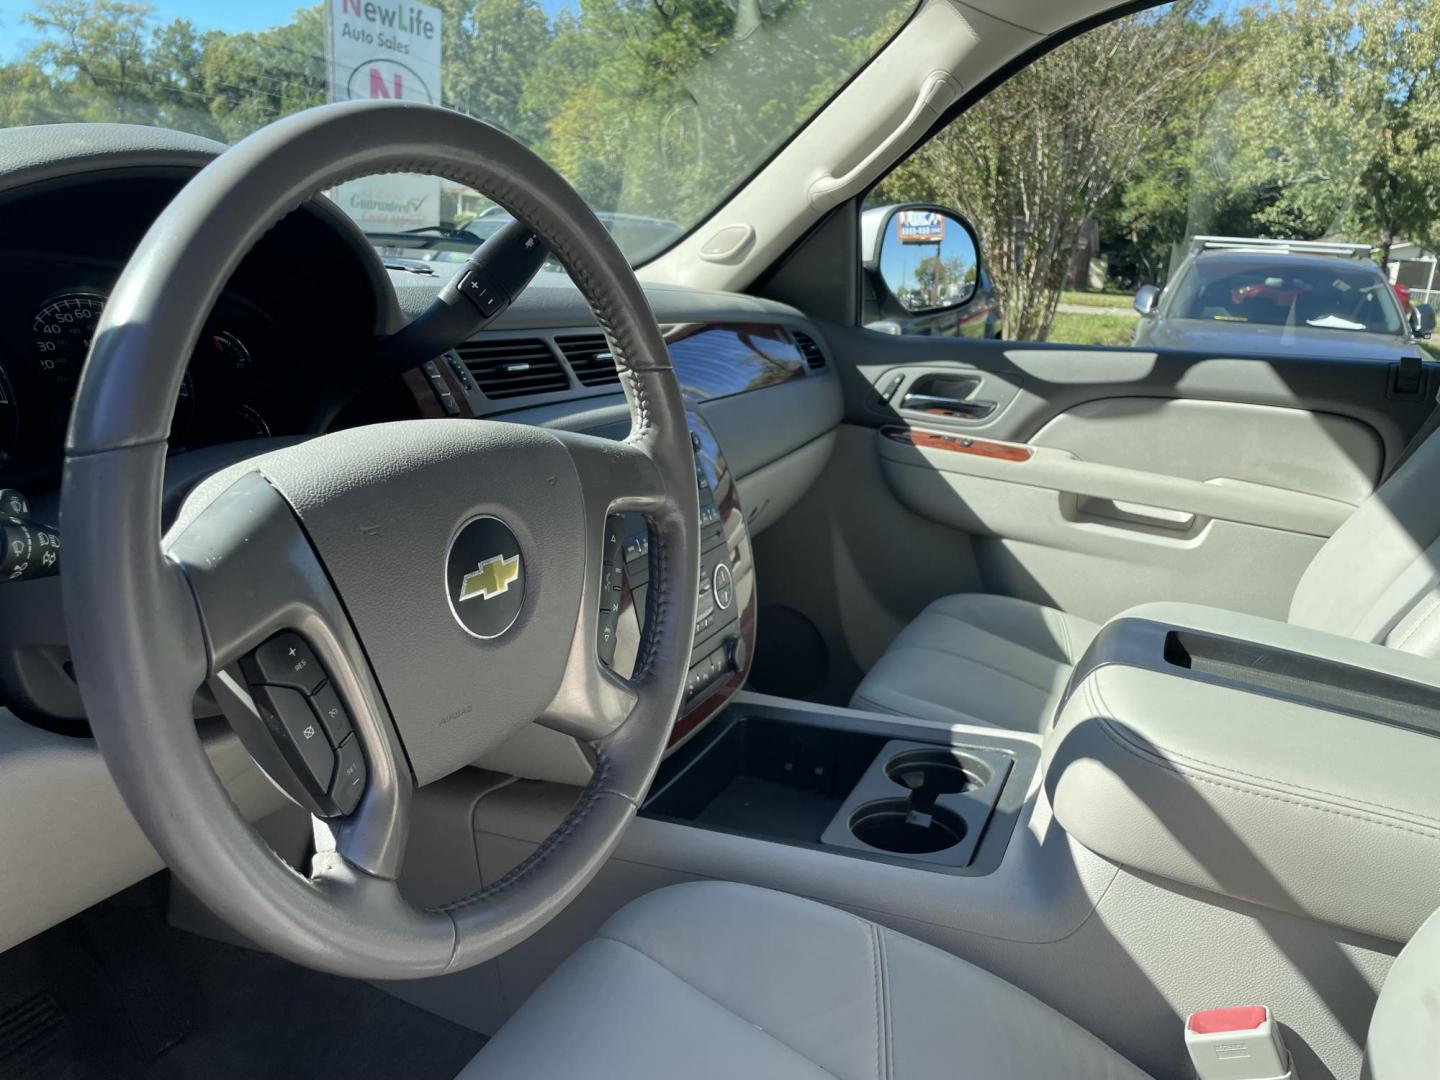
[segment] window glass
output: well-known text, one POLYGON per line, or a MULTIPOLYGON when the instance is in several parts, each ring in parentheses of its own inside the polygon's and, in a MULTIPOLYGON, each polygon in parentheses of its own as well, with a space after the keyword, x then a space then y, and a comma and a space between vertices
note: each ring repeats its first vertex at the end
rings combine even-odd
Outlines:
POLYGON ((1236 353, 1371 348, 1378 360, 1427 348, 1428 306, 1440 291, 1440 7, 1401 0, 1179 0, 1090 29, 1019 71, 939 132, 868 194, 866 210, 917 202, 957 210, 979 236, 982 288, 971 302, 989 304, 986 324, 998 338, 1091 345, 1150 346, 1236 353))
MULTIPOLYGON (((917 0, 327 0, 313 4, 268 0, 221 4, 211 0, 0 0, 0 127, 100 120, 160 126, 233 142, 271 121, 329 100, 399 98, 449 106, 497 126, 535 150, 575 185, 632 260, 641 261, 668 246, 705 216, 817 111, 905 23, 917 0)), ((460 261, 507 220, 502 211, 470 189, 433 178, 391 176, 360 180, 330 193, 386 253, 427 260, 460 261)))

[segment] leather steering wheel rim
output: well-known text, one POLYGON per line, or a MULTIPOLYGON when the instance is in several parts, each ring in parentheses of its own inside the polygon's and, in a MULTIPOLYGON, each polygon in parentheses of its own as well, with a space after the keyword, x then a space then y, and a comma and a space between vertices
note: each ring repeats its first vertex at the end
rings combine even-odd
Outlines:
POLYGON ((128 263, 100 320, 78 390, 67 443, 61 515, 67 546, 62 589, 75 669, 94 735, 119 791, 165 862, 209 907, 257 944, 307 966, 353 977, 393 979, 443 974, 490 959, 541 927, 582 889, 614 848, 654 775, 685 686, 697 593, 699 534, 696 486, 683 400, 659 328, 630 266, 582 198, 540 158, 498 130, 449 110, 401 102, 355 102, 317 108, 274 123, 239 143, 197 174, 156 221, 128 263), (328 435, 236 465, 199 486, 164 536, 160 517, 167 438, 186 366, 209 312, 241 259, 278 220, 321 189, 361 176, 398 171, 440 174, 490 196, 536 232, 585 295, 611 347, 633 418, 625 443, 480 421, 417 420, 328 435), (281 628, 306 636, 350 710, 370 780, 353 814, 316 823, 317 851, 308 877, 284 864, 241 816, 208 762, 191 710, 200 685, 245 702, 237 660, 281 628), (526 711, 586 746, 596 771, 568 817, 528 860, 470 897, 430 910, 410 905, 398 887, 413 788, 453 772, 516 731, 526 711), (452 626, 439 566, 390 563, 363 548, 401 530, 364 523, 414 514, 415 558, 429 557, 478 513, 507 516, 526 558, 526 594, 517 627, 496 642, 475 640, 452 626), (595 646, 608 514, 642 511, 652 532, 649 604, 634 676, 622 678, 597 661, 595 646), (433 652, 453 659, 437 671, 408 672, 405 659, 433 652), (385 624, 398 611, 417 613, 409 637, 385 624), (436 714, 447 695, 468 703, 455 717, 436 714))

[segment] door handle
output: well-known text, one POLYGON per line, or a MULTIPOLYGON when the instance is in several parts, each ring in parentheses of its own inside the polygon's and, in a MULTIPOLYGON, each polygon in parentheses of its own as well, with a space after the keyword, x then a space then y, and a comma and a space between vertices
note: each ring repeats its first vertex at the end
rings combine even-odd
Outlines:
POLYGON ((1197 515, 1191 512, 1153 506, 1122 499, 1080 496, 1077 508, 1083 516, 1124 525, 1135 525, 1185 533, 1197 524, 1197 515))
POLYGON ((939 415, 947 415, 970 420, 978 420, 988 417, 997 408, 997 402, 988 400, 964 400, 948 396, 917 393, 904 394, 901 403, 901 409, 918 411, 939 415))

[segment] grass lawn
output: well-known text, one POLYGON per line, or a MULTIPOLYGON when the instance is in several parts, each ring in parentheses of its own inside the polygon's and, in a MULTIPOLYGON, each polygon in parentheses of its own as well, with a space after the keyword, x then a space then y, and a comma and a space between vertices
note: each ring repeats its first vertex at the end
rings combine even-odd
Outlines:
POLYGON ((1112 292, 1064 291, 1061 295, 1061 303, 1099 307, 1128 307, 1133 299, 1133 294, 1116 291, 1112 292))
POLYGON ((1091 315, 1056 313, 1048 338, 1048 342, 1084 345, 1127 345, 1131 343, 1133 329, 1140 316, 1122 316, 1103 314, 1091 315))

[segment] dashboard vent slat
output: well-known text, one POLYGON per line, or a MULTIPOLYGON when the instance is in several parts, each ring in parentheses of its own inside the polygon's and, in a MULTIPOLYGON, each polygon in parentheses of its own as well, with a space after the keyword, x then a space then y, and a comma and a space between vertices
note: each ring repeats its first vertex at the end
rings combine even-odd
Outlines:
POLYGON ((825 357, 818 344, 813 338, 806 334, 798 331, 792 331, 794 341, 804 358, 808 368, 813 371, 823 369, 825 365, 825 357))
POLYGON ((570 366, 580 384, 586 387, 596 387, 619 383, 619 377, 610 347, 603 334, 557 337, 556 344, 570 366))
POLYGON ((503 339, 492 341, 483 340, 464 342, 456 350, 485 397, 495 400, 568 390, 570 383, 560 360, 546 342, 540 339, 503 339))

